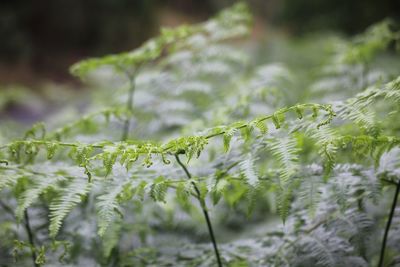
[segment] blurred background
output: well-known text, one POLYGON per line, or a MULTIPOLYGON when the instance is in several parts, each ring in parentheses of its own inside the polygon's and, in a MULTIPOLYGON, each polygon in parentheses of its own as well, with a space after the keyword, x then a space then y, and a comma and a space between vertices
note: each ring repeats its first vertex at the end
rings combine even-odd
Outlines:
MULTIPOLYGON (((69 67, 82 59, 133 50, 150 38, 158 35, 161 27, 174 27, 185 23, 191 24, 205 21, 236 2, 232 0, 51 0, 32 1, 12 0, 1 0, 0 8, 0 120, 4 121, 9 119, 29 124, 39 120, 45 120, 48 116, 78 100, 85 98, 84 104, 91 102, 92 97, 87 92, 99 91, 99 86, 82 82, 69 73, 69 67)), ((254 18, 251 37, 243 38, 240 50, 245 49, 253 67, 268 63, 281 63, 297 72, 305 87, 310 79, 304 71, 311 68, 319 69, 329 55, 341 41, 350 39, 366 30, 368 26, 388 18, 399 21, 400 2, 395 0, 344 0, 330 1, 308 0, 247 0, 254 18)), ((385 66, 391 60, 389 55, 385 60, 385 66)), ((306 91, 300 94, 307 95, 306 91)))
MULTIPOLYGON (((205 20, 225 7, 232 5, 236 1, 230 0, 71 0, 43 0, 39 1, 1 0, 0 7, 0 87, 11 84, 22 84, 33 89, 40 87, 43 82, 71 83, 77 89, 77 82, 68 72, 68 67, 83 58, 129 50, 139 46, 143 41, 157 34, 160 26, 174 26, 184 23, 192 23, 205 20)), ((256 19, 253 37, 261 37, 272 28, 290 36, 297 36, 314 32, 328 31, 348 35, 359 33, 369 25, 388 17, 399 19, 400 2, 396 0, 341 0, 331 1, 309 0, 249 0, 248 2, 256 19)))

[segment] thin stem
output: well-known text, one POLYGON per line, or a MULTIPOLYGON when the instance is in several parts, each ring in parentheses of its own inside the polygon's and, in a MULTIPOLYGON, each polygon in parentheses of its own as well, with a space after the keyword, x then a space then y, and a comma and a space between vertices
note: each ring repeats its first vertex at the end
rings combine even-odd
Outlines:
MULTIPOLYGON (((127 110, 130 112, 134 111, 133 110, 133 103, 135 88, 135 77, 128 74, 127 75, 129 79, 129 92, 128 99, 126 105, 127 110)), ((128 136, 130 125, 130 119, 129 117, 125 119, 122 136, 121 140, 124 141, 128 138, 128 136)))
MULTIPOLYGON (((135 88, 135 76, 131 74, 127 71, 125 71, 125 73, 129 81, 129 88, 128 99, 126 104, 126 108, 130 114, 132 113, 133 109, 133 104, 135 88)), ((112 249, 111 260, 111 266, 118 266, 120 261, 120 257, 119 244, 118 244, 112 249)), ((131 121, 129 116, 125 119, 124 123, 121 141, 126 141, 128 137, 130 127, 130 123, 131 121)))
MULTIPOLYGON (((35 245, 32 231, 30 225, 29 217, 28 212, 26 209, 24 212, 24 218, 25 222, 24 223, 25 229, 27 233, 29 242, 31 246, 31 256, 35 267, 39 267, 38 263, 37 265, 36 262, 36 258, 37 256, 35 250, 35 245)), ((7 205, 1 201, 0 202, 0 206, 8 213, 14 218, 15 218, 15 216, 13 210, 7 205)))
POLYGON ((396 190, 392 204, 391 210, 389 216, 385 230, 383 239, 382 244, 379 262, 378 267, 383 267, 384 259, 385 252, 388 235, 394 214, 397 202, 398 197, 400 190, 400 182, 398 182, 396 188, 396 190))
MULTIPOLYGON (((202 199, 200 191, 196 184, 192 181, 192 184, 196 193, 206 221, 209 233, 212 243, 217 261, 218 265, 218 267, 222 267, 222 263, 216 240, 213 229, 211 221, 208 213, 206 204, 204 200, 205 199, 202 199)), ((192 178, 192 177, 186 166, 181 162, 178 154, 175 154, 175 156, 177 163, 181 166, 189 180, 193 179, 192 178)))
POLYGON ((24 212, 24 217, 25 221, 24 223, 25 227, 28 237, 29 242, 31 246, 31 254, 33 262, 35 267, 39 267, 39 266, 36 262, 36 256, 34 239, 32 230, 31 229, 29 218, 29 215, 27 209, 24 212))

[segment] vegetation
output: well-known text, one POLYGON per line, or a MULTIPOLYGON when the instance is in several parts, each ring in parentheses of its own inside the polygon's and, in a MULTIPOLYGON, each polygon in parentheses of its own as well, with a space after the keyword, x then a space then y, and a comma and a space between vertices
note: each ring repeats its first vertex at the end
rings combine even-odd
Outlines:
MULTIPOLYGON (((0 220, 0 265, 5 266, 394 266, 400 263, 400 210, 396 206, 400 189, 400 141, 399 132, 400 92, 399 59, 395 51, 399 44, 400 34, 393 22, 388 20, 372 26, 364 33, 349 41, 336 37, 313 37, 294 45, 278 41, 261 45, 259 51, 247 44, 231 45, 250 33, 252 19, 246 5, 239 3, 203 23, 161 30, 161 34, 134 51, 82 61, 72 66, 70 70, 94 88, 89 100, 77 101, 86 114, 78 112, 73 120, 66 110, 47 118, 45 123, 37 123, 19 136, 22 127, 6 121, 0 126, 0 220), (282 61, 265 64, 255 64, 262 54, 270 53, 282 61)), ((0 99, 18 101, 19 97, 7 90, 0 99)))

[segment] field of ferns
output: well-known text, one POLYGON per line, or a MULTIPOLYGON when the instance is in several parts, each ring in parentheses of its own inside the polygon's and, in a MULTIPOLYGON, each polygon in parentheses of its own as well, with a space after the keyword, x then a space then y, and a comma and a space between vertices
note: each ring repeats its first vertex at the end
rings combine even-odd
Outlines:
POLYGON ((120 267, 139 266, 224 266, 228 267, 265 266, 324 266, 329 267, 400 266, 400 101, 400 26, 393 21, 385 20, 371 26, 352 38, 331 34, 320 34, 289 38, 274 31, 264 38, 250 38, 254 27, 252 15, 245 4, 240 2, 202 23, 161 29, 159 34, 135 50, 80 61, 70 67, 71 74, 81 80, 86 90, 78 94, 72 90, 53 90, 58 85, 48 84, 39 94, 21 86, 8 86, 0 90, 0 266, 57 266, 120 267))

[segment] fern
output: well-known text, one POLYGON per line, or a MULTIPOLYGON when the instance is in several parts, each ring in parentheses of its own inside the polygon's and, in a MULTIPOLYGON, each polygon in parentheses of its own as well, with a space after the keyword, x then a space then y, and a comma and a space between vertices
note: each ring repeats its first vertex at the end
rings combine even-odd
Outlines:
POLYGON ((138 67, 146 63, 154 61, 163 56, 163 52, 172 52, 175 50, 182 49, 182 42, 178 44, 176 41, 179 40, 184 41, 197 34, 205 34, 210 36, 210 39, 216 41, 242 35, 248 32, 248 25, 251 19, 246 6, 240 3, 229 9, 224 11, 213 19, 206 23, 192 26, 181 26, 174 29, 163 28, 160 36, 148 41, 138 49, 131 52, 113 55, 98 59, 90 59, 81 62, 71 67, 71 72, 76 75, 83 76, 92 71, 100 67, 109 65, 119 71, 124 71, 127 69, 138 67))
POLYGON ((49 206, 50 212, 50 227, 49 225, 50 236, 55 237, 58 233, 61 227, 63 220, 73 208, 75 206, 82 201, 82 197, 83 197, 89 192, 91 185, 80 179, 74 179, 61 191, 59 197, 51 203, 50 208, 49 206))
MULTIPOLYGON (((304 204, 309 210, 311 215, 314 216, 318 206, 322 192, 321 193, 321 188, 322 182, 320 178, 320 176, 318 176, 318 169, 317 171, 317 175, 313 173, 308 177, 302 181, 301 187, 299 193, 300 194, 299 198, 301 198, 304 204)), ((312 166, 310 167, 314 167, 316 166, 312 166)))
MULTIPOLYGON (((387 71, 378 79, 381 70, 374 61, 380 52, 398 41, 398 34, 389 21, 376 25, 350 42, 343 41, 333 57, 322 58, 328 63, 311 75, 287 62, 253 64, 253 54, 222 42, 247 35, 250 30, 251 17, 245 4, 239 3, 204 23, 161 29, 161 34, 132 51, 82 61, 70 67, 73 74, 92 81, 98 89, 93 95, 95 99, 76 120, 53 117, 45 123, 36 123, 19 138, 8 138, 9 124, 0 127, 0 188, 2 195, 0 206, 8 215, 0 214, 0 237, 8 240, 25 238, 10 220, 16 219, 22 224, 29 242, 16 241, 15 250, 23 258, 30 253, 36 265, 57 265, 49 240, 58 237, 73 245, 67 263, 132 266, 141 265, 168 266, 222 265, 237 266, 366 266, 379 260, 379 250, 371 242, 382 235, 382 223, 387 220, 388 187, 399 184, 398 132, 399 126, 396 120, 400 98, 400 78, 387 71), (316 90, 326 93, 326 86, 338 91, 339 102, 317 97, 316 101, 328 104, 303 103, 318 96, 316 90), (49 213, 49 221, 41 220, 43 213, 49 213), (93 224, 92 214, 97 214, 97 225, 93 224), (212 245, 199 244, 209 238, 212 245), (285 224, 275 222, 278 214, 285 224), (231 233, 235 234, 235 240, 228 240, 231 233)), ((387 262, 398 260, 390 254, 398 248, 398 228, 394 222, 387 245, 389 253, 384 255, 387 262)), ((9 243, 1 244, 0 258, 11 249, 9 243)), ((392 213, 388 216, 397 223, 399 217, 392 213)), ((14 99, 7 91, 5 103, 14 99)))
POLYGON ((249 185, 253 187, 257 187, 259 182, 259 179, 258 175, 254 169, 254 165, 253 164, 254 160, 251 155, 250 156, 249 154, 247 159, 240 162, 239 165, 240 168, 245 178, 249 185))
POLYGON ((22 219, 24 215, 24 211, 34 203, 37 201, 41 194, 45 193, 49 189, 55 187, 56 185, 63 177, 49 177, 47 173, 47 175, 40 175, 36 174, 36 178, 33 185, 29 186, 21 195, 18 200, 18 206, 16 210, 16 215, 19 220, 23 220, 22 219))
MULTIPOLYGON (((125 182, 127 183, 123 183, 115 185, 111 183, 106 187, 113 188, 109 192, 98 197, 97 205, 98 213, 97 211, 98 217, 98 232, 99 236, 104 236, 108 228, 113 222, 122 212, 120 209, 118 198, 123 191, 130 186, 130 182, 125 182)), ((109 249, 105 250, 109 252, 109 249)))
POLYGON ((298 159, 298 155, 299 149, 297 148, 297 144, 296 140, 292 137, 285 137, 281 138, 277 138, 266 142, 269 148, 278 161, 280 165, 281 170, 280 175, 280 183, 282 187, 286 187, 290 179, 298 169, 298 165, 297 163, 298 159))

